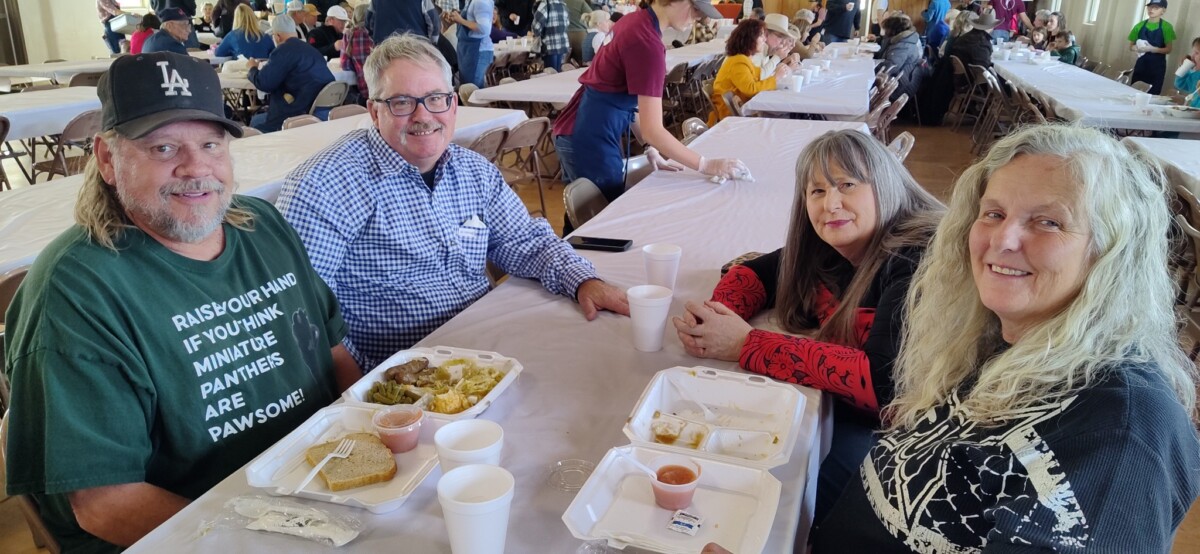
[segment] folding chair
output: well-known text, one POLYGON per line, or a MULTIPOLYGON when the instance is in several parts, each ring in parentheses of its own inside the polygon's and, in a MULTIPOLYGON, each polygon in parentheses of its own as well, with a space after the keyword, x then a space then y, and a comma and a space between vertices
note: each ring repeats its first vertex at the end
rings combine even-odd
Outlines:
POLYGON ((499 127, 484 132, 474 140, 467 148, 479 154, 492 163, 496 163, 500 156, 502 148, 509 135, 509 130, 504 127, 499 127))
POLYGON ((585 178, 579 178, 568 185, 564 191, 564 204, 567 217, 573 227, 577 229, 607 207, 608 201, 598 187, 591 181, 585 178))
POLYGON ((546 117, 536 117, 522 122, 510 130, 501 150, 501 162, 504 155, 511 153, 515 155, 512 165, 499 164, 500 169, 507 183, 515 189, 519 181, 532 178, 536 184, 538 191, 541 215, 545 218, 546 210, 542 178, 541 156, 539 150, 539 146, 551 131, 551 120, 546 117))
POLYGON ((343 104, 349 90, 349 85, 343 82, 335 81, 325 85, 315 98, 313 103, 308 112, 309 115, 314 115, 317 109, 327 108, 331 109, 343 104))
POLYGON ((915 145, 915 136, 906 131, 899 134, 887 147, 902 163, 905 160, 915 145))
POLYGON ((367 113, 369 111, 364 107, 357 104, 350 104, 335 107, 331 109, 328 119, 331 120, 339 119, 367 113))
POLYGON ((101 131, 101 114, 99 109, 84 112, 72 119, 64 128, 63 132, 56 136, 50 151, 50 159, 32 164, 30 184, 33 184, 40 173, 47 173, 52 179, 54 175, 70 176, 83 172, 92 152, 92 138, 101 131), (78 148, 84 151, 82 156, 67 156, 69 148, 78 148))
POLYGON ((282 129, 285 130, 323 122, 316 115, 307 114, 286 118, 282 125, 282 129))

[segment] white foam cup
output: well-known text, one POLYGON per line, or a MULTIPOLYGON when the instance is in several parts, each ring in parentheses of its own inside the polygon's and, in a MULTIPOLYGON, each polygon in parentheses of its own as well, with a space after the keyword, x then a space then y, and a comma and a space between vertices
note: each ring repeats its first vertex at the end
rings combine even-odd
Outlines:
POLYGON ((1003 50, 1001 56, 1003 61, 1009 61, 1011 58, 1012 54, 1012 50, 1005 49, 1007 50, 1003 50))
POLYGON ((830 70, 832 66, 832 61, 830 60, 821 60, 821 68, 826 71, 830 70))
POLYGON ((447 473, 461 466, 472 464, 481 464, 498 466, 503 445, 504 429, 496 422, 479 419, 453 421, 439 428, 434 436, 434 441, 443 473, 447 473))
POLYGON ((627 290, 627 297, 629 302, 634 346, 638 351, 653 352, 661 350, 663 345, 663 339, 673 294, 671 289, 656 285, 643 285, 633 287, 627 290))
POLYGON ((449 537, 451 550, 454 554, 504 554, 511 505, 516 481, 510 472, 497 466, 473 464, 459 467, 444 474, 438 482, 437 491, 449 537))
POLYGON ((1182 63, 1175 73, 1176 76, 1182 77, 1187 75, 1195 67, 1195 63, 1189 59, 1184 59, 1182 63))
POLYGON ((644 246, 643 251, 647 284, 656 285, 670 289, 674 289, 682 251, 681 247, 671 244, 657 243, 644 246))

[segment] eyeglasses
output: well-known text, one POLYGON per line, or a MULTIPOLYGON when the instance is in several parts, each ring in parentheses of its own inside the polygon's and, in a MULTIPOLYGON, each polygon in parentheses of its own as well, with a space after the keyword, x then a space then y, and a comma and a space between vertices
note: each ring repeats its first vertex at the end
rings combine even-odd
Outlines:
POLYGON ((454 93, 433 93, 422 97, 414 97, 401 95, 386 99, 373 99, 374 102, 387 104, 392 116, 406 116, 414 113, 418 104, 423 105, 429 113, 442 113, 448 111, 453 104, 454 93))

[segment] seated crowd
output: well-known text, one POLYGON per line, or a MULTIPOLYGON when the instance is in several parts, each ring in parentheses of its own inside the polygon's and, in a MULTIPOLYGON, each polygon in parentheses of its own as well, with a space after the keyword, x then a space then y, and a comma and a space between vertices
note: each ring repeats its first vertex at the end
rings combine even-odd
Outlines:
MULTIPOLYGON (((622 139, 636 120, 657 169, 691 168, 717 180, 749 176, 740 159, 701 157, 663 126, 663 28, 704 38, 717 12, 707 0, 653 0, 619 20, 583 0, 544 0, 536 6, 478 0, 460 12, 452 2, 369 2, 348 10, 292 1, 265 33, 250 5, 222 2, 207 18, 225 34, 215 52, 249 57, 247 77, 270 101, 251 126, 273 132, 290 116, 308 112, 321 88, 335 80, 328 61, 353 72, 371 125, 349 132, 288 173, 276 204, 236 193, 231 152, 245 129, 226 117, 219 77, 208 62, 188 55, 189 16, 175 7, 159 11, 160 29, 142 28, 142 55, 118 57, 98 83, 102 122, 70 227, 39 255, 5 317, 5 366, 12 383, 6 461, 8 494, 31 494, 64 551, 118 551, 137 541, 298 426, 393 353, 412 346, 489 293, 488 262, 517 278, 534 280, 556 301, 576 302, 583 318, 630 315, 626 295, 525 206, 486 157, 452 143, 459 107, 454 81, 480 84, 496 43, 531 32, 551 68, 578 54, 591 65, 551 131, 567 181, 588 176, 610 200, 625 192, 622 139), (211 402, 209 357, 239 344, 205 332, 270 307, 251 339, 258 370, 237 392, 237 407, 277 414, 241 428, 211 402), (459 29, 455 48, 440 35, 452 24, 459 29)), ((1197 371, 1178 345, 1169 241, 1172 216, 1160 168, 1099 130, 1043 124, 1002 137, 957 179, 948 206, 927 192, 883 143, 860 131, 832 131, 809 142, 795 165, 790 225, 772 252, 730 267, 706 299, 693 299, 670 321, 689 356, 735 362, 746 371, 821 390, 834 398, 830 447, 818 470, 811 552, 1164 551, 1200 490, 1200 444, 1195 425, 1197 371), (747 321, 766 311, 780 330, 754 327, 747 321)), ((902 83, 897 94, 937 85, 950 58, 989 68, 996 39, 1023 40, 1074 64, 1080 49, 1056 12, 1027 17, 1018 0, 983 7, 932 0, 921 33, 903 12, 879 13, 879 59, 902 83)), ((744 18, 732 31, 713 83, 711 124, 730 115, 726 96, 743 101, 769 89, 826 45, 859 35, 856 3, 830 0, 794 14, 744 18)), ((1152 0, 1129 42, 1142 56, 1132 73, 1162 84, 1173 32, 1162 16, 1166 0, 1152 0)), ((1200 38, 1173 83, 1200 107, 1200 38)))

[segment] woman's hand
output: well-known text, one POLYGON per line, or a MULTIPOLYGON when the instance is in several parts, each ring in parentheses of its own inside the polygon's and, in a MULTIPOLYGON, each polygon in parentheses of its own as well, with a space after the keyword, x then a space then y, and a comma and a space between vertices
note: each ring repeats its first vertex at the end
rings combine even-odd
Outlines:
POLYGON ((743 346, 753 327, 723 304, 711 300, 703 303, 689 302, 685 305, 685 313, 680 317, 674 317, 673 322, 681 342, 689 354, 696 357, 718 359, 726 361, 738 361, 743 346))
POLYGON ((704 546, 700 554, 733 554, 726 549, 715 543, 709 543, 704 546))
POLYGON ((774 77, 778 80, 786 78, 791 72, 791 67, 786 63, 781 63, 777 65, 774 73, 774 77))

